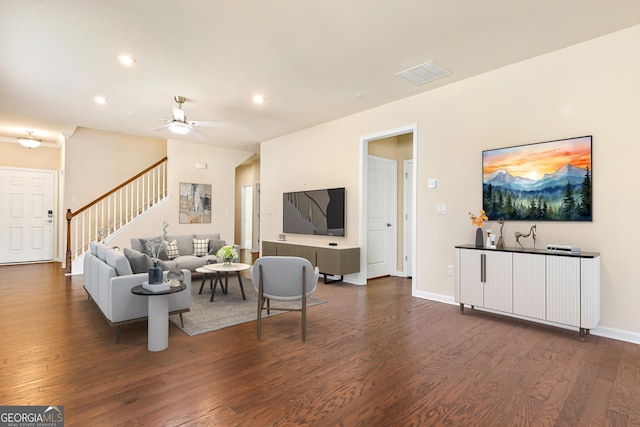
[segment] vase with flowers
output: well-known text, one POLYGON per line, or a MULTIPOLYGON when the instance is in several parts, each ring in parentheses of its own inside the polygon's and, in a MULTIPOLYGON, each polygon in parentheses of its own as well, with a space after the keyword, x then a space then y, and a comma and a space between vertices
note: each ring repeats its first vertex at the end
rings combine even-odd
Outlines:
POLYGON ((484 210, 480 210, 478 217, 470 212, 468 214, 471 220, 472 225, 477 227, 476 231, 475 246, 478 247, 484 247, 484 242, 482 228, 484 224, 488 219, 484 210))
POLYGON ((234 259, 238 257, 238 254, 234 246, 235 245, 226 245, 219 249, 217 253, 217 257, 222 258, 224 265, 230 266, 234 259))

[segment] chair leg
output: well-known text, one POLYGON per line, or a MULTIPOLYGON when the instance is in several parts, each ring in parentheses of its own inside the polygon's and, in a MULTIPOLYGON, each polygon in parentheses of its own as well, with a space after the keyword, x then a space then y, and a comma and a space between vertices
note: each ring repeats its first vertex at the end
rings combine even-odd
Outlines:
POLYGON ((183 315, 183 313, 179 313, 181 325, 182 328, 184 328, 183 315))
POLYGON ((262 264, 259 267, 260 278, 259 279, 258 299, 257 316, 257 338, 260 339, 261 337, 261 325, 262 313, 264 302, 263 288, 262 269, 262 264))
POLYGON ((119 326, 121 325, 117 326, 117 336, 116 343, 119 344, 121 332, 121 326, 119 326))
POLYGON ((305 269, 303 265, 303 269, 302 292, 302 341, 305 342, 306 340, 306 290, 305 269))

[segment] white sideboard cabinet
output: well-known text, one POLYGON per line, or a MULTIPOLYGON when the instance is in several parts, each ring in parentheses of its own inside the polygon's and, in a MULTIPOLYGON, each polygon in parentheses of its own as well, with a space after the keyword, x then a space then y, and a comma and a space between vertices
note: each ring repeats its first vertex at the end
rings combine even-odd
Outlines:
POLYGON ((586 252, 576 254, 511 248, 500 250, 477 248, 472 245, 458 245, 456 249, 456 281, 455 298, 463 313, 465 305, 492 310, 535 320, 567 325, 579 328, 581 338, 598 325, 600 318, 600 257, 598 253, 586 252))

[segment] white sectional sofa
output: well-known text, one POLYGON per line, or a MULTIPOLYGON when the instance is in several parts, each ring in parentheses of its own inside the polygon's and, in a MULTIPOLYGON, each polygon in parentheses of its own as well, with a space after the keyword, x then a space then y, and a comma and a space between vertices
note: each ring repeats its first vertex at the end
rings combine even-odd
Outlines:
MULTIPOLYGON (((121 329, 121 325, 146 319, 148 314, 148 304, 147 297, 132 294, 130 289, 148 280, 148 273, 133 274, 128 258, 120 251, 92 241, 89 246, 90 251, 85 255, 83 269, 84 287, 90 297, 96 304, 111 326, 117 326, 117 342, 119 342, 121 329)), ((181 318, 183 313, 190 311, 191 293, 191 273, 189 269, 183 269, 185 290, 169 296, 169 311, 170 315, 179 314, 181 318)))

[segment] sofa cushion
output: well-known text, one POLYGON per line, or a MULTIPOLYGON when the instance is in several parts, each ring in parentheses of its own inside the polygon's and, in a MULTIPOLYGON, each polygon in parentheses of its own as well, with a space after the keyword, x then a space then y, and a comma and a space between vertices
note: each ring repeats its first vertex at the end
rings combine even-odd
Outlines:
POLYGON ((153 265, 153 261, 149 256, 144 253, 128 248, 124 248, 124 254, 128 260, 133 274, 143 273, 147 273, 149 268, 153 265))
POLYGON ((193 238, 195 238, 195 234, 179 234, 177 235, 167 235, 166 240, 169 242, 175 240, 177 241, 178 248, 181 255, 189 255, 193 254, 193 238))
POLYGON ((171 260, 179 256, 180 256, 180 251, 178 246, 178 242, 176 240, 172 240, 167 243, 167 244, 165 248, 165 252, 169 260, 171 260))
POLYGON ((216 263, 216 258, 210 255, 199 257, 191 255, 183 255, 167 262, 175 261, 179 269, 186 269, 191 271, 195 271, 196 269, 205 265, 209 263, 216 263))
POLYGON ((128 260, 126 256, 122 253, 112 248, 110 248, 105 251, 105 262, 116 270, 116 274, 119 276, 129 275, 132 274, 132 269, 128 260))
POLYGON ((95 256, 97 256, 97 248, 98 242, 92 241, 89 244, 89 249, 91 254, 95 256))
POLYGON ((194 237, 193 242, 193 255, 196 256, 203 256, 208 254, 209 239, 195 239, 194 237))
POLYGON ((105 244, 101 243, 97 243, 96 248, 96 256, 100 259, 104 261, 105 261, 105 253, 108 248, 105 244))
POLYGON ((213 245, 211 241, 209 243, 209 255, 217 256, 217 252, 224 246, 227 244, 224 240, 213 240, 213 245))

